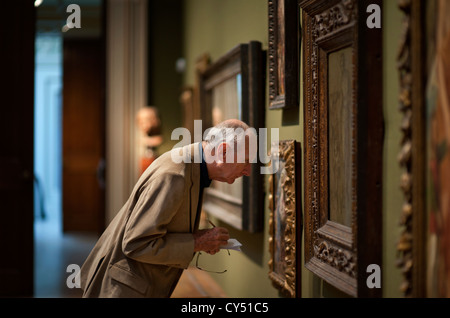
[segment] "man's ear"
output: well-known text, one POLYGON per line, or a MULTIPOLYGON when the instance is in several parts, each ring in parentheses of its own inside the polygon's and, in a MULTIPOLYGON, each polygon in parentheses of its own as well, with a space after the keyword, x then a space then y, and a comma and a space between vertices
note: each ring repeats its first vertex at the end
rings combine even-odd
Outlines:
POLYGON ((226 155, 228 150, 227 148, 227 144, 224 142, 220 144, 218 148, 218 158, 219 158, 224 162, 226 162, 226 155))

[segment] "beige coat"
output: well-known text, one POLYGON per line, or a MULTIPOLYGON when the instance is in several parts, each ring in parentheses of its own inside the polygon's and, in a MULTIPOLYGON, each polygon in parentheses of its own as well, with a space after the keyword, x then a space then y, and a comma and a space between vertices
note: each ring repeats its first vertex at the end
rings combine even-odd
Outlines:
POLYGON ((176 285, 184 269, 188 267, 194 255, 194 241, 192 233, 198 228, 197 212, 199 208, 200 174, 200 163, 194 163, 193 154, 199 147, 198 143, 172 150, 180 153, 182 148, 191 163, 174 163, 169 152, 162 155, 145 171, 137 183, 129 199, 102 235, 81 268, 80 274, 83 297, 169 297, 176 285))

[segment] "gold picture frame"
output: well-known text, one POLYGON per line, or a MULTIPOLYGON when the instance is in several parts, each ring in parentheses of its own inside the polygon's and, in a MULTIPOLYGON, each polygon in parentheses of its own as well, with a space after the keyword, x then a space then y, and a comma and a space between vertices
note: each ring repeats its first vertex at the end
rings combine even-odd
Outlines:
POLYGON ((269 277, 272 281, 273 285, 281 291, 281 293, 288 297, 300 297, 301 278, 300 271, 300 245, 296 243, 301 241, 302 221, 300 196, 301 196, 300 186, 301 174, 300 144, 294 140, 284 140, 272 145, 271 154, 271 162, 274 172, 269 178, 269 206, 270 210, 269 229, 269 249, 271 257, 269 264, 269 277))

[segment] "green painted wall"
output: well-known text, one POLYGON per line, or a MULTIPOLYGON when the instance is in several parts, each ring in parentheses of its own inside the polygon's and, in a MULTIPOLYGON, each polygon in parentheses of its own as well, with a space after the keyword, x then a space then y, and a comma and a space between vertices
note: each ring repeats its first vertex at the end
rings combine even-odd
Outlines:
MULTIPOLYGON (((400 170, 396 157, 399 151, 400 133, 399 129, 401 118, 398 108, 398 77, 395 60, 401 31, 401 14, 397 7, 397 1, 385 0, 383 4, 383 57, 384 61, 383 72, 383 107, 385 122, 385 136, 383 176, 383 263, 381 267, 383 278, 382 286, 384 297, 400 297, 399 288, 401 281, 401 272, 395 267, 396 251, 396 244, 400 231, 398 225, 402 202, 402 196, 399 188, 400 170)), ((194 85, 194 69, 196 59, 204 53, 209 53, 213 62, 236 45, 254 40, 262 42, 264 50, 268 47, 267 0, 184 0, 183 31, 183 55, 186 59, 187 69, 183 76, 183 85, 194 85)), ((266 196, 265 203, 265 227, 262 233, 252 234, 230 228, 230 234, 244 244, 242 253, 232 251, 229 257, 225 251, 213 256, 202 254, 200 261, 202 267, 213 270, 229 270, 224 274, 210 274, 219 283, 229 297, 280 297, 279 293, 272 285, 268 277, 268 223, 269 213, 266 196)), ((279 128, 279 139, 295 139, 303 144, 303 115, 302 74, 300 74, 301 105, 299 110, 293 111, 268 110, 266 96, 266 128, 279 128)), ((302 259, 301 269, 302 281, 302 297, 345 297, 345 295, 320 279, 304 268, 302 259)), ((217 221, 218 225, 228 226, 217 221)), ((266 177, 266 194, 268 190, 266 177)))
MULTIPOLYGON (((267 0, 185 0, 184 29, 184 54, 187 64, 187 68, 184 78, 184 85, 194 85, 195 60, 204 53, 209 53, 212 61, 214 61, 238 44, 256 40, 262 43, 263 49, 267 49, 268 43, 268 32, 267 25, 268 21, 267 0)), ((273 287, 268 277, 269 268, 268 233, 267 220, 265 224, 265 228, 261 233, 253 234, 243 231, 236 230, 214 219, 217 226, 223 225, 229 228, 231 237, 237 238, 243 245, 243 252, 231 251, 231 257, 224 251, 213 256, 203 253, 199 260, 203 268, 220 271, 227 268, 227 274, 210 274, 221 286, 229 297, 278 297, 278 291, 273 287)), ((279 127, 281 120, 281 112, 267 112, 267 127, 279 127)), ((281 138, 298 135, 300 131, 298 124, 296 127, 290 127, 280 133, 281 138)), ((265 208, 265 220, 270 216, 265 208)))
POLYGON ((383 297, 401 297, 399 289, 402 279, 401 272, 395 267, 396 255, 396 245, 397 241, 400 236, 400 229, 399 224, 401 208, 403 202, 400 187, 400 180, 401 170, 398 163, 397 158, 400 148, 401 133, 400 126, 402 116, 398 108, 399 85, 396 59, 402 27, 402 14, 398 7, 397 1, 385 0, 383 2, 383 77, 383 107, 385 123, 385 136, 383 166, 383 263, 381 268, 383 277, 382 285, 383 291, 383 297))
POLYGON ((212 60, 215 60, 238 44, 256 40, 262 42, 263 47, 267 48, 267 21, 268 17, 266 0, 184 0, 184 40, 185 46, 184 55, 187 61, 187 68, 184 80, 186 84, 194 84, 194 73, 195 61, 202 53, 209 53, 212 60))

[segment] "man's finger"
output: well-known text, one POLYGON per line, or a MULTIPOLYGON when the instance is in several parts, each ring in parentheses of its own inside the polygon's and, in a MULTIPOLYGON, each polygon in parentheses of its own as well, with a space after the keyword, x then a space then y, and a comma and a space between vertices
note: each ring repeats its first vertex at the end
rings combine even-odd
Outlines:
POLYGON ((228 234, 224 233, 217 233, 216 234, 215 233, 213 237, 214 239, 223 240, 227 240, 231 237, 228 234))
POLYGON ((228 229, 221 227, 217 227, 213 229, 216 233, 221 233, 228 234, 228 229))

